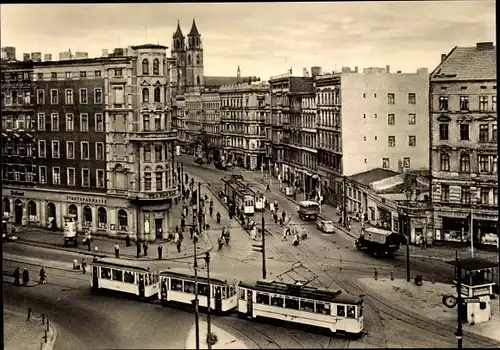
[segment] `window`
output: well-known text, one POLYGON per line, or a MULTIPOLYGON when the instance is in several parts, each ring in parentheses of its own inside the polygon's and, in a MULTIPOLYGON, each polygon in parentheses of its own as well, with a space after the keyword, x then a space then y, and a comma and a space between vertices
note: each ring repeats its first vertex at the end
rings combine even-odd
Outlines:
POLYGON ((497 168, 498 156, 496 155, 492 156, 490 156, 491 162, 491 170, 490 168, 491 173, 496 174, 497 174, 497 168))
POLYGON ((449 185, 445 184, 441 184, 441 201, 444 202, 449 202, 450 190, 449 185))
POLYGON ((185 279, 184 283, 184 287, 183 292, 186 293, 194 294, 195 292, 195 283, 190 281, 186 281, 185 279))
POLYGON ((389 147, 395 147, 395 136, 388 136, 388 143, 389 147))
POLYGON ((183 281, 178 279, 171 278, 170 282, 171 286, 171 290, 176 291, 182 291, 183 289, 183 281))
POLYGON ((393 114, 389 114, 388 117, 388 125, 395 125, 395 115, 393 114))
POLYGON ((37 73, 37 76, 38 80, 43 80, 44 76, 43 73, 37 73))
POLYGON ((256 293, 256 303, 260 304, 269 305, 270 303, 270 298, 269 294, 265 294, 257 292, 256 293))
POLYGON ((122 69, 120 68, 115 68, 114 71, 114 76, 118 76, 121 77, 123 73, 122 69))
POLYGON ((101 88, 97 88, 95 89, 94 90, 94 104, 101 104, 102 102, 102 90, 101 88))
POLYGON ((51 72, 51 78, 55 79, 56 77, 57 79, 57 73, 55 72, 51 72))
POLYGON ((208 285, 203 283, 198 283, 198 295, 202 295, 207 296, 209 295, 209 292, 208 285))
POLYGON ((283 307, 284 305, 284 300, 282 296, 271 296, 271 305, 277 307, 283 307))
POLYGON ((490 171, 489 156, 485 155, 479 155, 478 158, 479 172, 482 173, 489 173, 490 171))
POLYGON ((96 187, 100 188, 104 188, 105 180, 105 173, 103 169, 100 169, 96 170, 96 187))
POLYGON ((111 280, 111 269, 109 268, 101 267, 101 277, 102 279, 106 279, 111 280))
POLYGON ((68 104, 73 104, 73 90, 71 89, 66 89, 65 92, 65 103, 68 104))
POLYGON ((82 186, 85 187, 89 187, 90 185, 90 170, 86 168, 82 169, 82 186))
POLYGON ((46 156, 46 141, 42 140, 39 140, 38 143, 38 156, 41 158, 45 158, 46 156))
POLYGON ((410 135, 409 138, 409 146, 414 147, 416 146, 416 136, 410 135))
POLYGON ((144 185, 145 191, 150 191, 152 187, 152 177, 151 172, 145 172, 144 175, 144 185))
POLYGON ((414 104, 412 105, 416 104, 416 94, 414 93, 408 93, 408 104, 414 104))
POLYGON ((285 306, 283 307, 296 310, 299 310, 299 302, 298 298, 290 297, 286 297, 285 300, 285 306))
POLYGON ((87 104, 88 102, 88 98, 87 89, 80 89, 79 92, 80 93, 79 100, 81 104, 87 104))
POLYGON ((163 179, 163 173, 161 171, 157 171, 155 174, 156 178, 156 191, 162 191, 163 185, 162 187, 163 179))
POLYGON ((463 124, 460 124, 460 140, 464 141, 468 141, 469 139, 469 124, 465 123, 461 123, 463 124))
POLYGON ((492 200, 493 198, 492 204, 496 206, 498 205, 498 189, 499 188, 495 187, 493 189, 493 195, 492 200))
POLYGON ((148 103, 149 101, 149 89, 147 88, 143 88, 142 93, 142 102, 144 103, 148 103))
POLYGON ((37 90, 37 105, 38 103, 40 105, 45 104, 45 95, 44 93, 45 91, 41 89, 37 90))
POLYGON ((464 204, 470 204, 471 198, 471 190, 469 186, 462 186, 461 189, 461 203, 464 204))
POLYGON ((81 141, 81 159, 84 160, 89 160, 89 144, 87 141, 83 141, 82 143, 81 141))
POLYGON ((148 114, 144 114, 146 115, 143 115, 143 130, 146 131, 150 131, 150 116, 148 114))
POLYGON ((75 186, 75 168, 67 168, 67 185, 71 186, 75 186))
POLYGON ((67 113, 66 116, 66 131, 73 131, 74 129, 74 115, 71 113, 67 113))
POLYGON ((479 127, 479 141, 482 142, 488 142, 489 140, 489 125, 487 124, 480 124, 479 127))
POLYGON ((469 109, 469 97, 467 96, 460 96, 460 110, 463 111, 468 111, 469 109))
POLYGON ((113 270, 112 276, 112 280, 117 281, 123 282, 123 272, 121 270, 113 269, 112 272, 113 270))
POLYGON ((440 158, 440 170, 443 171, 450 171, 450 158, 448 153, 441 153, 440 158))
POLYGON ((386 169, 390 168, 390 162, 389 158, 382 158, 382 168, 386 169))
POLYGON ((480 189, 480 203, 483 204, 489 204, 489 198, 490 188, 482 187, 480 189))
POLYGON ((156 87, 154 90, 154 102, 158 102, 159 103, 161 99, 161 91, 159 87, 156 87))
POLYGON ((479 110, 482 111, 487 111, 488 109, 488 96, 480 96, 479 99, 479 110))
POLYGON ((460 172, 470 172, 470 155, 468 154, 461 154, 460 157, 460 172))
POLYGON ((89 122, 88 115, 87 113, 83 113, 81 114, 80 115, 80 131, 83 132, 88 132, 89 130, 89 122))
POLYGON ((58 167, 53 167, 52 170, 52 183, 57 185, 60 184, 61 179, 60 168, 58 167))
POLYGON ((101 75, 101 71, 100 70, 96 70, 94 73, 95 78, 96 77, 100 77, 101 75))
MULTIPOLYGON (((98 228, 102 229, 106 229, 107 225, 107 214, 106 210, 102 207, 99 207, 98 210, 98 228)), ((129 272, 125 272, 125 282, 127 282, 127 273, 129 272)), ((134 277, 133 273, 128 273, 130 274, 134 277)), ((129 282, 132 283, 134 282, 129 282)))
POLYGON ((161 115, 155 115, 155 121, 154 119, 155 126, 155 130, 157 131, 161 131, 161 115))
POLYGON ((304 299, 300 299, 300 309, 301 311, 314 312, 314 305, 315 305, 314 301, 304 299))
POLYGON ((159 75, 159 61, 158 59, 154 59, 153 64, 153 75, 159 75))
POLYGON ((96 132, 103 132, 104 130, 104 123, 103 114, 101 113, 96 113, 95 116, 95 128, 96 132))
POLYGON ((51 116, 51 130, 54 131, 59 131, 59 117, 57 113, 52 113, 51 116))
POLYGON ((403 160, 403 168, 410 168, 410 158, 408 157, 404 157, 403 160))
POLYGON ((157 162, 161 162, 162 160, 162 145, 156 145, 155 148, 155 161, 157 162))
POLYGON ((492 96, 492 106, 491 110, 494 111, 498 110, 497 109, 497 96, 492 96))
POLYGON ((96 160, 104 160, 104 144, 101 142, 96 142, 95 147, 96 145, 96 160))
POLYGON ((395 94, 393 93, 388 93, 388 104, 395 104, 395 94))
POLYGON ((448 96, 440 96, 439 99, 439 110, 442 111, 448 111, 448 96))
POLYGON ((55 140, 57 141, 52 141, 52 158, 60 158, 60 146, 59 141, 55 140))
POLYGON ((440 140, 448 140, 449 134, 449 125, 447 124, 441 124, 439 125, 440 133, 440 140))
POLYGON ((408 124, 409 123, 411 125, 415 125, 416 123, 416 114, 409 114, 408 124))
POLYGON ((147 162, 151 162, 151 146, 149 145, 144 145, 144 160, 147 162))
POLYGON ((80 77, 82 78, 86 77, 86 71, 80 71, 80 77))
POLYGON ((51 101, 50 99, 52 105, 58 104, 58 90, 56 89, 51 89, 50 91, 51 101))
POLYGON ((345 315, 345 305, 337 305, 337 316, 341 317, 345 317, 346 313, 345 315))
POLYGON ((45 184, 47 181, 47 176, 46 167, 44 166, 40 166, 39 169, 39 182, 43 184, 45 184))
POLYGON ((348 305, 347 308, 347 318, 356 318, 355 307, 356 309, 356 307, 352 305, 348 305))
POLYGON ((142 74, 145 75, 149 75, 149 61, 146 59, 145 58, 142 62, 142 74))
POLYGON ((72 73, 70 72, 65 72, 65 75, 66 79, 71 79, 72 77, 72 73))
POLYGON ((43 113, 38 113, 38 130, 43 131, 45 130, 45 114, 43 113))
POLYGON ((329 303, 325 303, 317 301, 316 304, 316 313, 325 314, 327 315, 330 314, 330 307, 329 303))
POLYGON ((246 297, 246 290, 242 288, 240 288, 239 291, 240 296, 240 300, 246 300, 245 295, 246 297))

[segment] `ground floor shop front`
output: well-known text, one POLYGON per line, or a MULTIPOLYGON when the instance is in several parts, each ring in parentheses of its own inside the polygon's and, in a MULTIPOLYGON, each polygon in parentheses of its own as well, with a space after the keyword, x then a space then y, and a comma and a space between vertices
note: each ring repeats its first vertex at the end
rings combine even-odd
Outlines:
POLYGON ((56 230, 62 230, 64 225, 64 216, 73 214, 76 218, 78 232, 84 232, 89 229, 94 234, 115 237, 125 237, 129 235, 133 240, 137 237, 141 240, 153 242, 157 239, 165 239, 175 226, 173 219, 175 207, 172 198, 152 201, 131 201, 126 198, 101 194, 50 190, 46 189, 11 189, 3 187, 2 192, 2 203, 3 217, 8 217, 12 224, 19 226, 32 226, 51 229, 54 224, 56 230))
POLYGON ((261 166, 265 161, 265 152, 258 150, 253 151, 247 150, 242 150, 227 148, 225 148, 223 154, 225 160, 231 163, 236 166, 242 167, 252 171, 259 170, 261 166))

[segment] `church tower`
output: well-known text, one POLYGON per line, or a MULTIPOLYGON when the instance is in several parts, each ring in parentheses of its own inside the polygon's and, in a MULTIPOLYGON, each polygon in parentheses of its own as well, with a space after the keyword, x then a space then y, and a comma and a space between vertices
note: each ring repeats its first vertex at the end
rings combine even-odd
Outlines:
POLYGON ((240 67, 238 64, 237 73, 237 84, 240 84, 241 82, 241 72, 240 67))
POLYGON ((186 91, 199 92, 203 88, 204 84, 203 52, 203 48, 200 35, 196 26, 195 20, 193 19, 192 27, 187 37, 186 64, 186 91))
POLYGON ((173 69, 172 76, 173 80, 176 90, 176 94, 182 94, 185 92, 186 80, 186 53, 185 38, 180 27, 179 20, 176 32, 173 35, 173 40, 171 54, 175 61, 175 69, 173 69))

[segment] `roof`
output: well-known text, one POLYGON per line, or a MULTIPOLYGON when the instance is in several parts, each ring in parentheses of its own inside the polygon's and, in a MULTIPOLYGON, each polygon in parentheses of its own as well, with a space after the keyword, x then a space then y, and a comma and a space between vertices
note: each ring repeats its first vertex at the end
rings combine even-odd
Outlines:
POLYGON ((151 272, 156 271, 148 267, 148 262, 135 261, 129 261, 121 259, 111 258, 102 258, 95 261, 90 262, 91 265, 95 265, 107 267, 112 268, 114 267, 122 269, 127 269, 144 272, 151 272))
MULTIPOLYGON (((390 231, 382 229, 381 229, 374 227, 366 227, 365 230, 366 232, 370 232, 385 236, 388 236, 396 232, 390 231)), ((396 234, 398 234, 397 232, 396 234)))
MULTIPOLYGON (((499 265, 496 261, 484 259, 485 258, 464 258, 466 259, 461 259, 461 265, 462 269, 469 271, 479 270, 484 269, 497 267, 499 265)), ((452 261, 447 261, 446 263, 454 266, 458 266, 458 262, 455 260, 450 260, 452 261)))
POLYGON ((316 202, 312 201, 305 200, 307 201, 302 201, 298 204, 301 205, 320 205, 316 202))
POLYGON ((391 170, 379 168, 375 168, 370 170, 355 174, 348 177, 349 181, 355 182, 367 186, 374 182, 394 176, 398 174, 397 172, 391 170))
POLYGON ((477 47, 454 47, 446 57, 431 74, 431 81, 468 80, 496 80, 496 47, 491 43, 478 43, 477 47))
POLYGON ((165 46, 156 44, 142 44, 144 45, 132 46, 130 47, 134 50, 147 49, 166 49, 169 47, 165 46))
POLYGON ((248 82, 249 80, 253 81, 257 81, 257 77, 231 77, 205 76, 204 79, 204 85, 207 86, 214 86, 233 85, 237 84, 239 82, 248 82))
POLYGON ((180 24, 178 20, 178 23, 176 31, 173 36, 174 39, 179 38, 183 39, 184 37, 184 36, 180 27, 180 24))
MULTIPOLYGON (((194 271, 188 269, 180 268, 170 268, 167 270, 162 271, 158 274, 161 276, 169 276, 174 278, 177 277, 182 279, 193 280, 194 282, 194 271)), ((237 281, 231 278, 227 278, 224 276, 216 273, 210 272, 210 284, 218 284, 222 285, 229 284, 233 284, 237 282, 237 281)), ((208 280, 206 270, 198 270, 197 277, 197 281, 200 283, 208 283, 208 280)))
POLYGON ((193 19, 193 21, 191 29, 188 35, 189 36, 200 36, 200 35, 196 26, 195 19, 193 19))

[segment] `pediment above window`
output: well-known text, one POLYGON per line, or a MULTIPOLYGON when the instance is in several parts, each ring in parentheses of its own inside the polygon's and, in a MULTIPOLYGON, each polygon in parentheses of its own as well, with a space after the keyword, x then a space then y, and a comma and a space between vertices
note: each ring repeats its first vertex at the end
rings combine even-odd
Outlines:
POLYGON ((448 115, 444 114, 440 114, 437 118, 438 121, 443 122, 450 122, 451 120, 451 119, 448 115))
POLYGON ((150 86, 150 85, 145 79, 141 84, 140 86, 150 86))
POLYGON ((494 116, 492 115, 488 115, 486 116, 482 116, 474 119, 477 121, 482 121, 487 122, 491 121, 495 121, 498 119, 494 116))
POLYGON ((464 115, 457 118, 457 123, 472 123, 474 120, 474 118, 470 116, 464 115))
POLYGON ((459 154, 471 154, 472 152, 473 151, 469 148, 459 148, 458 151, 459 154))
POLYGON ((162 85, 160 81, 158 79, 154 84, 154 86, 161 86, 162 85))
POLYGON ((452 147, 451 147, 447 145, 441 145, 436 148, 441 152, 450 152, 452 151, 452 147))

